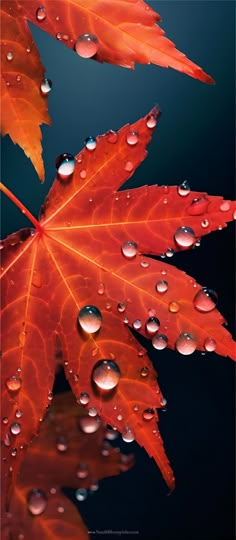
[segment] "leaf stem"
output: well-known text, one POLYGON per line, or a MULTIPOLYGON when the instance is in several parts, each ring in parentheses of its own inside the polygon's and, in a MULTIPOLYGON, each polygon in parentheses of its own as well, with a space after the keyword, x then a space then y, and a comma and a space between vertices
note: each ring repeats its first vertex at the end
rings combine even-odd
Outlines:
POLYGON ((1 181, 0 183, 0 191, 1 191, 18 207, 21 211, 31 222, 34 225, 38 232, 42 232, 42 227, 38 221, 31 213, 19 200, 1 181))

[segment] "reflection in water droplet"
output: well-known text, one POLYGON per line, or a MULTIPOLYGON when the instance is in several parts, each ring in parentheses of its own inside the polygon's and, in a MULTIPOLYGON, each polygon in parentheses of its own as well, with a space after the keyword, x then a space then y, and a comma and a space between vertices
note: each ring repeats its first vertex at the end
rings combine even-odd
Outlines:
POLYGON ((143 419, 145 420, 149 420, 147 421, 151 420, 154 416, 154 410, 150 408, 149 409, 145 409, 143 412, 143 419))
POLYGON ((47 499, 45 494, 42 490, 38 489, 32 489, 28 494, 27 499, 27 503, 28 509, 32 515, 37 516, 35 515, 40 515, 45 511, 47 504, 47 499))
POLYGON ((160 321, 155 317, 150 317, 146 322, 146 329, 147 333, 151 335, 155 334, 158 330, 160 326, 160 321))
POLYGON ((194 306, 198 311, 203 312, 209 312, 213 310, 216 306, 217 305, 218 297, 217 293, 211 289, 209 289, 205 287, 204 287, 198 291, 194 298, 193 302, 194 306))
POLYGON ((164 280, 161 280, 156 283, 156 288, 157 292, 161 293, 165 293, 168 289, 168 282, 164 280))
POLYGON ((215 351, 216 347, 216 341, 212 338, 207 338, 205 341, 204 346, 206 351, 211 352, 215 351))
POLYGON ((177 190, 179 195, 184 197, 188 195, 190 192, 190 187, 187 181, 185 181, 180 185, 178 186, 177 190))
POLYGON ((87 150, 91 151, 95 150, 97 144, 96 139, 96 138, 92 136, 89 136, 89 137, 85 139, 85 146, 87 150))
POLYGON ((137 253, 137 249, 138 247, 136 243, 132 241, 126 241, 128 242, 124 242, 121 249, 122 253, 125 257, 130 259, 135 257, 137 253))
POLYGON ((93 380, 98 387, 103 390, 110 390, 116 387, 119 381, 120 377, 120 370, 118 365, 114 361, 110 360, 99 360, 95 365, 93 369, 92 376, 93 380))
POLYGON ((82 405, 84 405, 88 404, 89 400, 89 394, 85 392, 81 392, 79 400, 82 405))
POLYGON ((40 6, 36 11, 36 17, 39 22, 41 22, 45 20, 46 16, 46 10, 44 6, 40 6))
POLYGON ((193 245, 196 239, 195 240, 195 235, 193 230, 190 227, 182 226, 175 231, 174 238, 179 247, 189 247, 193 245))
POLYGON ((135 435, 132 429, 127 426, 125 426, 122 431, 122 437, 123 441, 129 443, 134 441, 135 437, 135 435))
POLYGON ((195 337, 191 334, 187 333, 181 333, 177 339, 176 342, 176 347, 177 351, 184 355, 188 355, 193 353, 196 350, 197 344, 195 337))
POLYGON ((75 50, 80 57, 85 58, 90 58, 94 56, 97 53, 99 44, 98 41, 97 37, 93 34, 91 34, 87 33, 79 36, 75 44, 75 50))
POLYGON ((101 421, 99 417, 97 416, 94 417, 90 416, 81 416, 80 418, 79 416, 78 423, 80 428, 82 432, 87 433, 87 434, 96 432, 99 428, 101 424, 101 421))
POLYGON ((101 313, 97 307, 89 305, 87 305, 82 308, 79 312, 78 316, 78 320, 80 325, 84 331, 91 334, 97 332, 101 327, 102 321, 102 317, 101 313))
POLYGON ((127 133, 126 139, 127 143, 131 146, 136 145, 138 142, 139 135, 138 134, 136 131, 131 131, 127 133))
POLYGON ((84 501, 87 497, 87 490, 84 488, 80 488, 76 490, 75 495, 76 499, 81 502, 82 501, 84 501))
POLYGON ((40 87, 41 93, 43 96, 47 96, 50 92, 52 88, 52 81, 49 79, 45 78, 41 84, 40 87))
POLYGON ((8 390, 14 392, 18 391, 21 387, 22 381, 18 376, 10 376, 6 381, 6 385, 8 390))
POLYGON ((62 153, 56 160, 55 165, 58 172, 59 177, 63 180, 64 179, 69 179, 73 173, 75 169, 76 161, 73 155, 68 153, 62 153))
POLYGON ((153 337, 152 342, 153 347, 158 350, 162 350, 166 348, 167 346, 168 340, 166 336, 162 334, 157 334, 157 335, 153 337))

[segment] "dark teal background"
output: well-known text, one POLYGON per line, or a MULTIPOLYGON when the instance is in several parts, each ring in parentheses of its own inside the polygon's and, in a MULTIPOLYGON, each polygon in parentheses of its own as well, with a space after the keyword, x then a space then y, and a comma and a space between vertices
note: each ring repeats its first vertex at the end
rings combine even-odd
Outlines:
MULTIPOLYGON (((55 175, 55 158, 63 152, 78 153, 86 137, 103 133, 109 129, 116 129, 145 115, 158 102, 163 114, 158 128, 149 147, 149 155, 129 182, 130 187, 145 184, 177 184, 186 179, 194 190, 202 190, 229 198, 235 198, 234 154, 235 134, 235 63, 234 50, 235 28, 235 5, 233 1, 156 1, 149 4, 162 15, 162 27, 177 46, 216 80, 216 86, 210 86, 170 69, 137 65, 135 71, 82 59, 70 50, 31 24, 30 26, 48 76, 54 84, 49 99, 49 111, 53 122, 52 127, 42 126, 44 157, 46 172, 45 184, 41 185, 29 160, 24 156, 23 151, 6 137, 2 141, 2 180, 29 208, 36 216, 55 175)), ((214 354, 203 355, 196 353, 190 357, 182 357, 171 350, 157 353, 150 349, 150 354, 158 371, 161 388, 168 401, 168 412, 161 414, 160 426, 169 458, 175 471, 177 483, 176 490, 170 497, 166 497, 166 489, 156 465, 135 443, 121 445, 125 452, 135 451, 137 467, 117 478, 102 481, 100 491, 79 506, 89 530, 139 530, 139 534, 131 537, 146 540, 232 540, 234 536, 234 365, 229 359, 221 358, 214 354)), ((193 275, 199 283, 213 288, 219 295, 219 308, 229 324, 229 330, 234 333, 235 293, 235 268, 234 227, 231 223, 228 228, 205 237, 200 248, 176 255, 169 262, 193 275)), ((4 236, 28 224, 24 216, 2 196, 2 232, 4 236)), ((108 538, 100 534, 90 538, 108 538)))

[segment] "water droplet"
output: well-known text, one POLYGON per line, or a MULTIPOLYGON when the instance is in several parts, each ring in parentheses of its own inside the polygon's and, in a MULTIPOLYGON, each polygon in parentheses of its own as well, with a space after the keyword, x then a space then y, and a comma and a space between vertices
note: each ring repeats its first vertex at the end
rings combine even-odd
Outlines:
POLYGON ((233 219, 236 220, 236 210, 234 210, 233 215, 233 219))
POLYGON ((10 376, 6 381, 6 385, 8 390, 14 392, 18 391, 21 387, 22 381, 18 376, 10 376))
POLYGON ((99 428, 101 424, 100 418, 97 416, 94 417, 90 416, 81 416, 80 418, 79 416, 78 423, 80 428, 82 432, 89 434, 91 433, 95 433, 99 428))
POLYGON ((102 321, 102 317, 101 313, 97 307, 89 305, 87 305, 82 308, 79 312, 78 316, 78 320, 81 326, 84 331, 91 334, 97 332, 101 327, 102 321))
POLYGON ((131 131, 127 133, 126 140, 129 145, 133 146, 137 144, 138 142, 139 136, 137 132, 135 131, 131 131))
POLYGON ((8 420, 9 422, 8 417, 4 417, 2 418, 2 422, 4 425, 8 424, 8 420))
POLYGON ((98 291, 97 291, 99 295, 103 295, 105 290, 105 286, 104 283, 100 282, 98 286, 98 291))
POLYGON ((41 22, 45 20, 46 16, 46 11, 45 7, 41 6, 36 10, 36 17, 39 22, 41 22))
POLYGON ((130 428, 127 426, 125 426, 122 431, 122 437, 123 441, 129 443, 134 441, 135 437, 134 433, 131 428, 130 428))
POLYGON ((146 126, 150 129, 152 129, 156 127, 157 123, 157 121, 154 115, 149 115, 147 118, 146 122, 146 126))
POLYGON ((75 169, 76 161, 73 155, 72 155, 68 153, 62 153, 56 160, 55 165, 58 172, 58 174, 61 179, 68 179, 73 173, 75 169))
POLYGON ((87 490, 84 488, 80 488, 76 490, 75 495, 76 499, 81 502, 82 501, 84 501, 87 497, 87 490))
POLYGON ((154 416, 154 410, 150 408, 146 409, 143 412, 143 419, 146 420, 151 420, 154 416))
POLYGON ((122 253, 125 257, 130 259, 135 257, 137 253, 137 249, 138 247, 136 243, 132 241, 126 241, 128 242, 124 242, 121 249, 122 253))
POLYGON ((98 490, 99 488, 99 484, 97 480, 93 479, 89 487, 90 491, 94 492, 98 490))
POLYGON ((126 317, 125 317, 123 322, 125 323, 123 324, 129 324, 129 319, 126 317))
POLYGON ((229 211, 231 207, 231 201, 223 201, 220 206, 220 210, 223 212, 229 211))
POLYGON ((119 381, 120 377, 120 370, 118 366, 114 361, 110 360, 99 360, 95 365, 93 369, 92 376, 93 380, 98 387, 103 390, 110 390, 116 387, 119 381))
POLYGON ((172 248, 168 248, 166 252, 166 256, 169 258, 173 257, 174 253, 174 250, 172 248))
POLYGON ((93 34, 84 34, 79 36, 75 44, 75 49, 78 55, 82 57, 83 58, 90 58, 94 56, 97 53, 99 44, 98 41, 97 37, 93 34))
POLYGON ((14 457, 17 455, 17 448, 12 448, 11 451, 11 456, 14 457))
POLYGON ((209 221, 207 219, 203 219, 205 220, 202 220, 201 225, 203 228, 207 228, 209 225, 209 221))
POLYGON ((62 35, 61 32, 57 32, 56 37, 57 40, 61 40, 62 39, 62 35))
POLYGON ((41 84, 40 87, 41 93, 43 96, 47 96, 50 92, 52 88, 52 81, 49 79, 45 78, 41 84))
POLYGON ((60 513, 64 513, 65 509, 61 504, 58 504, 57 507, 57 511, 60 513))
POLYGON ((6 56, 8 61, 12 61, 14 57, 13 53, 12 52, 8 52, 6 56))
POLYGON ((95 407, 91 407, 88 409, 88 413, 90 417, 95 417, 97 414, 97 409, 95 407))
POLYGON ((145 367, 142 368, 140 372, 140 375, 143 377, 147 377, 149 373, 149 368, 145 366, 145 367))
POLYGON ((21 410, 19 409, 17 409, 15 413, 15 416, 18 418, 20 418, 22 415, 23 414, 21 410))
POLYGON ((178 352, 184 355, 187 355, 191 354, 196 350, 197 344, 195 337, 191 334, 187 333, 181 333, 177 339, 176 342, 176 348, 178 352))
POLYGON ((57 489, 55 487, 51 487, 53 488, 50 488, 50 492, 53 496, 54 495, 57 493, 57 489))
POLYGON ((81 392, 79 399, 80 403, 83 405, 84 405, 88 404, 89 400, 89 394, 85 392, 81 392))
POLYGON ((139 330, 142 326, 142 321, 140 319, 136 319, 133 323, 132 325, 135 330, 139 330))
POLYGON ((178 246, 183 247, 188 247, 192 246, 195 242, 195 236, 194 232, 191 228, 186 226, 182 226, 177 229, 174 235, 174 238, 178 246))
POLYGON ((112 144, 116 143, 118 139, 118 135, 116 131, 111 130, 106 133, 107 139, 108 142, 112 144))
POLYGON ((31 51, 31 47, 29 46, 27 46, 26 51, 28 53, 32 52, 31 51))
POLYGON ((65 437, 64 436, 60 436, 57 441, 56 443, 56 447, 58 451, 63 453, 64 452, 68 449, 68 445, 65 437))
POLYGON ((133 409, 136 413, 139 409, 139 408, 137 404, 136 403, 133 407, 133 409))
POLYGON ((161 280, 156 283, 156 288, 157 292, 161 293, 165 293, 168 289, 168 282, 164 280, 161 280))
POLYGON ((161 406, 164 407, 167 405, 167 401, 163 396, 160 401, 161 406))
POLYGON ((122 313, 124 312, 126 308, 126 304, 124 302, 120 302, 119 304, 118 302, 117 308, 118 312, 122 313))
POLYGON ((91 151, 95 150, 97 144, 96 139, 95 137, 91 136, 89 136, 89 137, 85 139, 85 145, 87 150, 91 151))
POLYGON ((123 419, 123 418, 122 414, 118 414, 117 416, 117 420, 120 421, 124 420, 123 419))
POLYGON ((9 447, 11 444, 11 437, 9 433, 6 433, 4 440, 4 442, 5 446, 9 447))
POLYGON ((216 341, 212 338, 207 338, 205 341, 204 346, 206 351, 211 352, 215 351, 216 347, 216 341))
POLYGON ((51 401, 52 401, 53 397, 53 393, 51 392, 49 392, 48 395, 48 400, 51 401))
POLYGON ((132 161, 128 160, 125 164, 126 165, 124 167, 125 171, 130 172, 134 169, 134 165, 132 161))
POLYGON ((42 490, 38 489, 34 489, 29 492, 27 497, 28 509, 32 515, 40 515, 45 511, 47 504, 47 498, 45 494, 42 490))
POLYGON ((10 430, 13 435, 18 435, 21 431, 21 425, 18 423, 14 423, 10 426, 10 430))
POLYGON ((173 301, 171 302, 170 302, 168 307, 169 311, 173 313, 177 313, 180 309, 180 305, 177 302, 173 301))
POLYGON ((178 193, 180 196, 184 196, 184 197, 188 195, 190 192, 190 187, 187 181, 185 181, 179 185, 177 189, 178 193))
POLYGON ((157 335, 153 337, 152 342, 153 347, 158 350, 162 350, 166 348, 167 346, 168 341, 167 337, 163 334, 157 334, 157 335))
POLYGON ((198 291, 194 298, 193 302, 194 306, 198 311, 203 312, 209 312, 213 310, 216 306, 217 305, 218 297, 217 293, 211 289, 209 289, 205 287, 204 287, 198 291))
POLYGON ((21 80, 21 76, 18 74, 16 77, 16 81, 19 83, 21 80))
POLYGON ((82 179, 85 179, 87 175, 87 173, 85 169, 81 170, 79 174, 82 179))
POLYGON ((140 265, 144 268, 148 268, 150 264, 148 261, 144 260, 140 262, 140 265))
POLYGON ((88 465, 85 463, 80 463, 76 472, 76 476, 81 479, 83 479, 87 477, 88 475, 88 465))
POLYGON ((207 212, 209 201, 204 197, 200 197, 202 198, 197 198, 193 199, 190 205, 187 209, 188 214, 191 215, 202 215, 202 214, 207 212))
POLYGON ((151 335, 155 334, 158 330, 160 326, 160 322, 156 317, 152 316, 146 322, 146 331, 151 335))

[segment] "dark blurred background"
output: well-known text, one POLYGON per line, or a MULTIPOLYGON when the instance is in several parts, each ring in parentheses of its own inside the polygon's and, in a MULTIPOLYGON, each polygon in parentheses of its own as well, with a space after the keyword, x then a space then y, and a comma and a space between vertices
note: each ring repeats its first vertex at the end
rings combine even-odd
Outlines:
MULTIPOLYGON (((226 198, 235 198, 234 152, 235 138, 235 1, 165 1, 148 2, 162 17, 162 27, 176 46, 216 79, 216 86, 209 86, 171 69, 137 65, 135 71, 83 59, 30 23, 30 27, 48 76, 53 81, 53 88, 49 97, 49 110, 53 122, 52 127, 43 126, 43 155, 46 171, 46 182, 41 185, 31 164, 19 147, 14 145, 7 136, 2 141, 2 179, 36 216, 55 175, 55 158, 63 152, 78 153, 87 136, 101 134, 110 129, 116 129, 145 115, 158 102, 163 114, 158 128, 149 147, 149 155, 129 182, 129 187, 145 184, 177 184, 188 179, 192 189, 222 195, 226 198)), ((168 498, 166 488, 156 465, 136 443, 126 444, 119 441, 123 452, 135 452, 137 466, 119 477, 103 480, 98 492, 78 505, 89 530, 139 531, 139 535, 122 534, 143 540, 234 540, 234 366, 232 361, 212 353, 204 356, 197 352, 188 358, 171 351, 154 352, 149 346, 150 355, 159 374, 159 383, 168 402, 167 411, 161 414, 160 427, 168 456, 175 471, 177 484, 175 492, 168 498)), ((228 328, 234 335, 235 291, 235 243, 234 227, 231 223, 226 229, 204 238, 200 248, 175 255, 169 262, 188 272, 200 283, 216 290, 219 295, 218 307, 228 322, 228 328)), ((24 216, 4 197, 2 201, 2 237, 28 224, 24 216)), ((62 390, 64 386, 60 378, 55 390, 62 390)), ((108 538, 100 532, 90 538, 108 538)))

